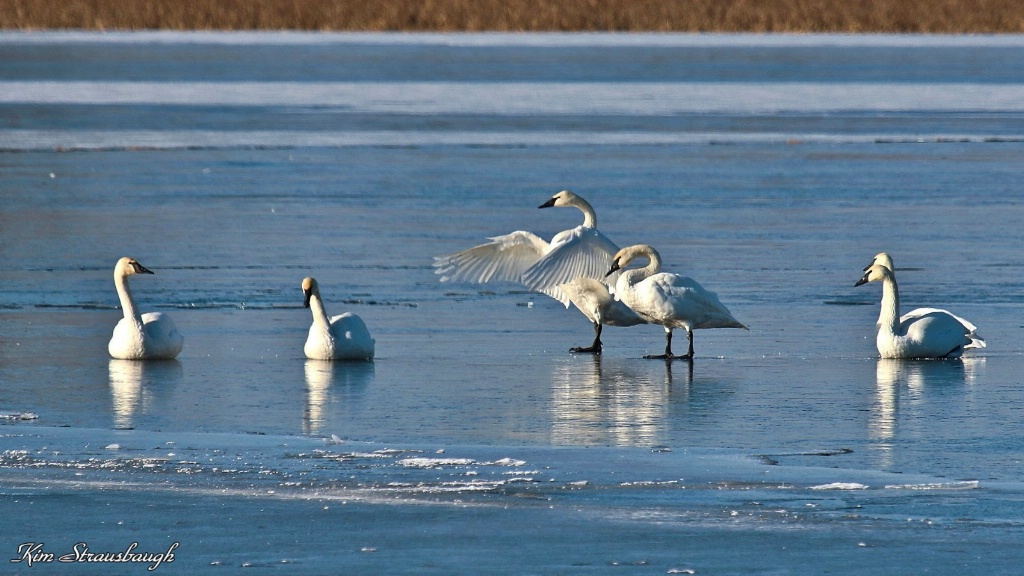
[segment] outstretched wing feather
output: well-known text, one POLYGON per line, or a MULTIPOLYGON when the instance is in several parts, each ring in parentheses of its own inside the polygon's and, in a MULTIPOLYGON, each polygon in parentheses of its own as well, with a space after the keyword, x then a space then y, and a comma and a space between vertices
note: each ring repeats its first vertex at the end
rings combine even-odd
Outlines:
POLYGON ((492 238, 490 242, 447 256, 435 257, 435 273, 442 276, 441 281, 462 281, 476 283, 485 283, 495 281, 521 282, 522 273, 538 261, 548 250, 548 243, 534 234, 524 231, 516 231, 508 234, 492 238))
POLYGON ((604 281, 618 247, 596 229, 581 226, 560 234, 552 242, 551 250, 522 274, 522 282, 528 289, 545 292, 580 277, 604 281))

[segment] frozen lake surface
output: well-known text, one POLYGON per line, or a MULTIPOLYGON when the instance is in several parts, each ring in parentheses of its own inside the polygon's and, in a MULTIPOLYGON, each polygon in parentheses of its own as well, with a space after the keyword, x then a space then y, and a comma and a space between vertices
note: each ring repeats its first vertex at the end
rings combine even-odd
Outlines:
POLYGON ((95 552, 175 550, 156 573, 401 574, 907 574, 1018 574, 1024 533, 1024 208, 1020 159, 1024 154, 1024 38, 1013 37, 574 35, 444 35, 0 33, 0 509, 5 519, 0 555, 4 573, 146 573, 146 564, 27 563, 18 547, 37 542, 59 557, 83 541, 95 552), (643 360, 665 346, 659 327, 607 328, 600 358, 567 353, 594 336, 580 313, 513 285, 441 284, 431 259, 521 228, 548 237, 581 221, 578 211, 535 209, 564 187, 593 203, 603 232, 619 244, 650 243, 662 253, 666 269, 692 276, 718 296, 751 331, 699 330, 693 363, 643 360), (852 287, 874 254, 884 249, 895 257, 904 308, 945 307, 977 324, 989 347, 952 363, 879 360, 873 343, 880 287, 852 287), (156 273, 131 279, 140 306, 170 314, 186 338, 176 362, 110 361, 105 347, 120 313, 111 278, 114 262, 128 254, 156 273), (377 339, 377 360, 367 365, 306 361, 301 350, 310 321, 299 285, 307 274, 318 279, 329 313, 357 312, 377 339))

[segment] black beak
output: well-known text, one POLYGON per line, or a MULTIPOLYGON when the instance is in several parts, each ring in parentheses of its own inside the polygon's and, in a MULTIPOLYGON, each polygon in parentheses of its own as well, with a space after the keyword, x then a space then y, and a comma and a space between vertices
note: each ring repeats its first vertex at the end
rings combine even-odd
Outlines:
POLYGON ((605 275, 605 277, 607 277, 620 269, 620 266, 618 260, 615 260, 612 264, 611 268, 609 270, 605 275))
POLYGON ((537 207, 541 209, 546 208, 553 207, 555 203, 555 198, 550 198, 547 202, 537 207))
POLYGON ((310 303, 311 293, 310 291, 304 291, 306 290, 303 291, 304 297, 304 308, 308 308, 310 307, 310 303))
POLYGON ((868 283, 868 275, 867 273, 853 286, 855 287, 868 283))
POLYGON ((135 271, 136 273, 151 274, 155 274, 155 273, 136 262, 134 265, 135 271))

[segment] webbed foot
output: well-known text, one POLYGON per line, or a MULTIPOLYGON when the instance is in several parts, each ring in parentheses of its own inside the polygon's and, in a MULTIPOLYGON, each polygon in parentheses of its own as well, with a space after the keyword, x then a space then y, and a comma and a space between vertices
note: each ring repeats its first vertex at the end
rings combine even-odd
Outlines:
POLYGON ((647 355, 643 357, 646 359, 660 359, 668 361, 677 360, 692 360, 693 356, 690 354, 683 355, 665 354, 659 355, 647 355))

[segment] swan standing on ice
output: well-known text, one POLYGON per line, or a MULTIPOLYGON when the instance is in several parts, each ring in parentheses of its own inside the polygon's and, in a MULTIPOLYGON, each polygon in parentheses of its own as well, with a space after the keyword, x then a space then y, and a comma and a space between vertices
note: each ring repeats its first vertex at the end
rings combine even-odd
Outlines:
POLYGON ((611 297, 608 285, 603 283, 608 262, 619 248, 597 229, 596 214, 592 206, 583 198, 567 190, 562 190, 538 208, 573 207, 584 213, 584 223, 555 235, 549 243, 531 232, 519 231, 492 238, 490 242, 447 256, 435 257, 435 273, 441 275, 441 281, 464 281, 476 283, 507 281, 519 283, 531 290, 549 295, 568 307, 571 301, 594 325, 596 336, 592 346, 571 348, 573 352, 601 353, 600 335, 602 325, 627 326, 645 322, 624 304, 611 297))
POLYGON ((181 351, 184 339, 169 316, 159 312, 140 314, 137 310, 128 285, 128 277, 137 274, 155 274, 150 270, 144 267, 132 258, 124 257, 117 262, 114 271, 114 279, 124 316, 115 327, 107 349, 112 358, 125 360, 174 359, 181 351))
MULTIPOLYGON (((963 318, 943 309, 927 308, 918 308, 904 314, 900 318, 900 324, 910 323, 916 319, 935 314, 946 314, 954 318, 966 329, 968 337, 971 338, 971 343, 965 346, 964 349, 986 348, 986 343, 984 339, 976 333, 977 327, 972 323, 963 318)), ((875 256, 870 264, 864 268, 865 273, 872 265, 880 265, 886 267, 892 272, 894 281, 895 281, 895 268, 891 256, 885 252, 881 252, 875 256)))
POLYGON ((901 319, 899 312, 899 293, 894 274, 891 269, 880 264, 872 264, 854 287, 871 282, 883 282, 883 289, 876 341, 877 350, 882 358, 893 359, 959 358, 968 347, 982 347, 985 343, 972 336, 973 331, 960 322, 956 317, 942 310, 933 309, 918 315, 909 314, 901 319))
POLYGON ((748 328, 735 319, 729 311, 719 300, 716 294, 705 289, 693 279, 676 274, 660 272, 661 264, 660 254, 650 245, 634 245, 622 249, 615 254, 609 274, 616 272, 638 257, 646 257, 649 261, 645 267, 622 271, 617 281, 615 291, 616 297, 621 299, 634 311, 648 322, 662 325, 666 332, 666 346, 664 355, 650 355, 645 358, 682 359, 693 359, 693 330, 715 328, 748 328), (684 328, 688 337, 688 351, 686 355, 676 357, 671 350, 673 328, 684 328))
POLYGON ((349 312, 329 318, 322 302, 317 281, 310 277, 305 277, 301 284, 304 297, 304 307, 311 309, 313 320, 304 348, 304 352, 307 358, 317 360, 361 360, 368 361, 373 359, 375 342, 362 319, 358 316, 349 312))

